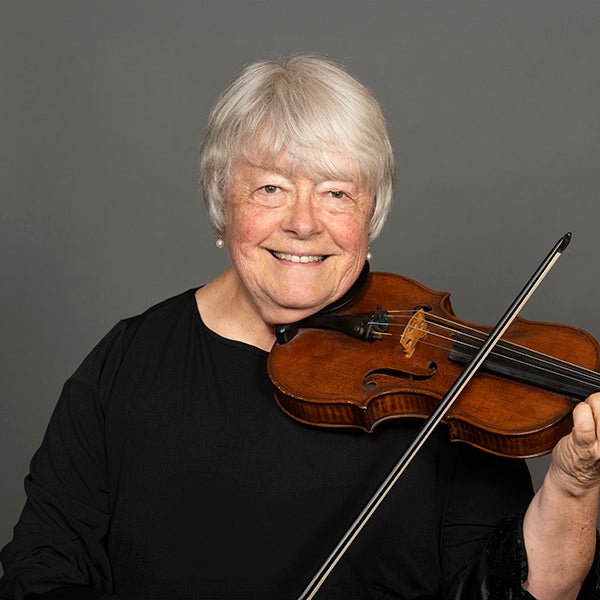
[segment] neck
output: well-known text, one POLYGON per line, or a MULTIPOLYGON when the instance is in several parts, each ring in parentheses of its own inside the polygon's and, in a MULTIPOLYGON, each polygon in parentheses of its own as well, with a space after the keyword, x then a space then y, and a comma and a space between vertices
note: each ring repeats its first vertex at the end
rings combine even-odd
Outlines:
POLYGON ((196 292, 196 301, 203 320, 207 327, 223 337, 248 344, 269 352, 275 341, 274 324, 265 320, 249 298, 234 270, 230 268, 208 284, 196 292))

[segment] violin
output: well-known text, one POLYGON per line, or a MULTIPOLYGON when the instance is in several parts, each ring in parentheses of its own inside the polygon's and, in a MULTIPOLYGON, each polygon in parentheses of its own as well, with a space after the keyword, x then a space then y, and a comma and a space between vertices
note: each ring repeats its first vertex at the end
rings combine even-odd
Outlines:
MULTIPOLYGON (((428 418, 492 330, 455 317, 449 293, 434 291, 409 278, 389 273, 369 273, 366 266, 349 296, 339 304, 295 324, 277 328, 277 341, 269 356, 268 369, 279 407, 289 416, 303 423, 325 427, 354 427, 370 432, 384 420, 408 417, 428 418)), ((517 317, 442 419, 449 429, 451 439, 465 442, 496 455, 522 458, 539 456, 550 451, 561 437, 569 433, 572 426, 571 412, 575 404, 600 388, 600 346, 590 334, 578 328, 554 323, 534 322, 517 317)))

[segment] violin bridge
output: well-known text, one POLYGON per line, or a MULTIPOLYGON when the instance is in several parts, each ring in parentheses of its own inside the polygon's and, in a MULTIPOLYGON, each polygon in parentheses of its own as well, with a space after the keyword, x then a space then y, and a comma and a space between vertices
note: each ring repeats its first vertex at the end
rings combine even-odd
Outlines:
POLYGON ((408 322, 400 338, 400 343, 408 359, 413 356, 418 341, 427 335, 428 327, 423 308, 417 310, 408 322))

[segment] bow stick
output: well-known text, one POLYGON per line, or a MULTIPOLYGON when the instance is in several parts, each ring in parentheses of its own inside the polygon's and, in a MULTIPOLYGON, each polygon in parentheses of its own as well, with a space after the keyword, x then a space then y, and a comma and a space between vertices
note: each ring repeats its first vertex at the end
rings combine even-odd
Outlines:
POLYGON ((486 359, 489 354, 566 248, 572 237, 571 233, 565 233, 553 247, 491 332, 484 343, 449 389, 440 403, 423 425, 413 441, 341 539, 297 600, 311 600, 349 547, 428 438, 455 402, 461 392, 486 359))

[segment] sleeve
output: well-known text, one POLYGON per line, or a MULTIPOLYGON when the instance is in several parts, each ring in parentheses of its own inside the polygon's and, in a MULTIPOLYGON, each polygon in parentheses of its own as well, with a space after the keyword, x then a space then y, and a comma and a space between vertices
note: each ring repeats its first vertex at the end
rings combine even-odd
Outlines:
POLYGON ((15 527, 13 539, 0 554, 5 573, 0 583, 0 599, 5 600, 21 600, 30 594, 34 597, 55 588, 67 585, 85 586, 109 594, 112 590, 111 567, 103 544, 110 520, 107 457, 104 432, 104 417, 111 386, 121 360, 125 325, 122 321, 103 339, 66 383, 50 421, 41 446, 34 456, 25 483, 27 500, 19 521, 15 527))

